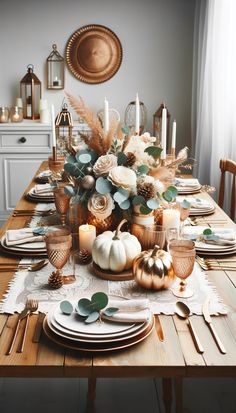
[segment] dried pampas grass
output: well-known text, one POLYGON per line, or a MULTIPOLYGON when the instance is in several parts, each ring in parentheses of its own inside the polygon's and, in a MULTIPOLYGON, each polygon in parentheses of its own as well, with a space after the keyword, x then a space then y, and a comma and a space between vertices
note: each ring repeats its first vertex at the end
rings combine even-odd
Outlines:
POLYGON ((80 117, 84 119, 88 126, 91 130, 91 134, 81 134, 81 137, 90 149, 93 149, 98 155, 102 155, 107 153, 110 148, 112 144, 113 138, 116 133, 118 125, 118 122, 114 119, 110 121, 110 125, 109 132, 105 133, 98 118, 94 114, 90 108, 86 106, 82 97, 77 98, 66 92, 65 93, 68 99, 68 101, 71 106, 80 117))

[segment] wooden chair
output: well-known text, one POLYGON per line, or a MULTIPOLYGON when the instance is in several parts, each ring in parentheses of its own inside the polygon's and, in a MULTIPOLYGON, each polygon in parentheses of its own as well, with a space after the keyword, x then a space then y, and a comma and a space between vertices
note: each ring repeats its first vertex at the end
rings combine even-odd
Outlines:
POLYGON ((225 188, 225 173, 228 172, 232 174, 233 174, 232 181, 231 193, 230 206, 230 217, 233 221, 235 218, 236 196, 236 185, 235 187, 236 181, 236 164, 233 160, 227 159, 220 159, 220 164, 219 164, 221 171, 221 175, 219 191, 218 204, 222 209, 223 207, 225 188))

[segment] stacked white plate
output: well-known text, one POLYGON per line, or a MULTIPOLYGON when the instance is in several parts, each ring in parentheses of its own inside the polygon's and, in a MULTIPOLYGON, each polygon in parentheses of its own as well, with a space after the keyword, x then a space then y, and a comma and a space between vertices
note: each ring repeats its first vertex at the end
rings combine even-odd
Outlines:
POLYGON ((44 241, 40 242, 24 243, 25 244, 7 246, 6 241, 6 237, 5 235, 1 238, 0 243, 1 249, 10 254, 19 256, 47 256, 46 245, 44 241))
MULTIPOLYGON (((109 320, 105 319, 101 322, 97 321, 88 325, 84 322, 84 318, 80 317, 75 311, 69 316, 62 313, 60 309, 60 303, 58 303, 47 316, 44 321, 44 332, 50 339, 60 345, 77 350, 84 351, 100 352, 103 351, 111 351, 129 347, 145 339, 152 331, 155 319, 151 311, 147 321, 140 323, 123 323, 112 321, 112 316, 109 320)), ((74 307, 77 305, 74 301, 74 307)))
MULTIPOLYGON (((187 201, 191 203, 190 213, 188 214, 191 216, 196 216, 209 215, 215 212, 215 206, 210 202, 206 201, 203 199, 191 197, 189 197, 188 196, 187 201)), ((176 199, 177 202, 181 202, 186 198, 182 196, 178 196, 176 199)))
POLYGON ((177 187, 179 195, 180 194, 191 194, 199 192, 201 189, 201 185, 197 179, 179 178, 176 178, 175 181, 175 186, 177 187))
MULTIPOLYGON (((228 255, 236 253, 236 241, 234 232, 231 228, 227 228, 223 229, 218 227, 214 228, 210 227, 214 234, 220 236, 220 234, 225 237, 226 245, 221 245, 217 243, 213 243, 201 241, 195 241, 195 247, 198 254, 205 255, 212 255, 216 256, 221 255, 228 255), (234 239, 230 239, 232 234, 234 235, 234 239), (230 243, 227 246, 227 240, 230 243)), ((197 226, 195 227, 185 227, 184 232, 185 235, 194 234, 199 235, 203 233, 204 229, 209 229, 209 227, 203 226, 197 226)))
POLYGON ((49 170, 46 170, 41 172, 36 176, 36 180, 41 183, 48 183, 49 181, 49 179, 52 174, 53 173, 49 170))
POLYGON ((29 199, 32 201, 45 203, 43 202, 52 202, 54 201, 54 197, 53 192, 50 192, 46 191, 41 193, 37 193, 35 189, 35 187, 31 188, 27 195, 28 199, 29 199))

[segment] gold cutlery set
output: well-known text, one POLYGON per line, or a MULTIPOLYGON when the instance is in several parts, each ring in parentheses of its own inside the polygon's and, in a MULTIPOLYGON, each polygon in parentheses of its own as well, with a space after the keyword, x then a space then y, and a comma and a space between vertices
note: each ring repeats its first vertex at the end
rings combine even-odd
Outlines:
POLYGON ((0 266, 0 272, 15 271, 15 270, 22 271, 37 271, 39 270, 48 264, 49 261, 47 259, 43 259, 45 260, 42 260, 32 264, 28 263, 1 263, 0 266))
POLYGON ((209 270, 236 271, 236 260, 230 259, 213 259, 196 256, 196 260, 203 270, 209 270))
POLYGON ((56 211, 55 209, 45 210, 47 211, 43 210, 42 211, 40 210, 33 209, 31 210, 14 210, 12 214, 12 217, 25 217, 30 216, 28 217, 39 216, 41 217, 48 216, 52 215, 56 213, 56 211))

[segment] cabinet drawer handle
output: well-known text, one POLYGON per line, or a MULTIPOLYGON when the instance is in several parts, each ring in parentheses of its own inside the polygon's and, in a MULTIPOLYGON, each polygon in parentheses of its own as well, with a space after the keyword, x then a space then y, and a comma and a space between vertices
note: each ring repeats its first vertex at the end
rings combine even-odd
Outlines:
POLYGON ((20 143, 25 143, 27 139, 25 137, 21 137, 19 140, 20 143))

